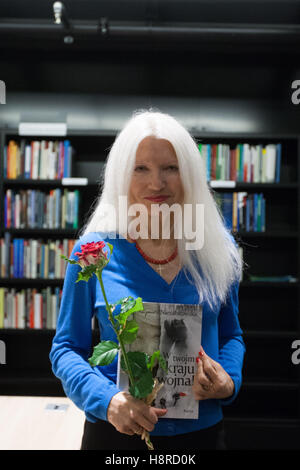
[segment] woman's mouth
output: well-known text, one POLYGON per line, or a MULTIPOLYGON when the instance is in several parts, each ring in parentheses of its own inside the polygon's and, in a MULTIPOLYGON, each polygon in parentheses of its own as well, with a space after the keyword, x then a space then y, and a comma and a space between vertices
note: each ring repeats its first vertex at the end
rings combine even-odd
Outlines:
POLYGON ((146 197, 144 198, 153 202, 162 202, 168 199, 170 197, 166 195, 161 195, 163 196, 154 196, 150 197, 146 197))

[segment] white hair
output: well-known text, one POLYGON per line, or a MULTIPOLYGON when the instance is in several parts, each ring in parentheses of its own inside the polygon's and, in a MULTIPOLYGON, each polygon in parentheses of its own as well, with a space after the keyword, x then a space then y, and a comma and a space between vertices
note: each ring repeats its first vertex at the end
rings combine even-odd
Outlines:
POLYGON ((241 279, 242 269, 242 261, 237 244, 227 228, 222 214, 207 183, 205 165, 196 142, 183 125, 170 115, 151 110, 137 110, 118 134, 110 150, 106 163, 102 183, 102 188, 88 220, 82 229, 81 234, 92 232, 117 233, 122 233, 118 221, 105 208, 106 204, 113 205, 118 215, 119 196, 128 196, 131 179, 134 168, 136 153, 138 146, 143 139, 149 136, 168 140, 174 148, 178 161, 180 175, 184 191, 184 204, 191 204, 194 210, 197 204, 204 204, 204 243, 201 249, 195 250, 185 250, 186 240, 183 233, 181 239, 178 239, 178 253, 187 277, 191 276, 191 280, 194 284, 199 295, 199 303, 207 301, 211 308, 226 300, 228 290, 232 283, 241 279))

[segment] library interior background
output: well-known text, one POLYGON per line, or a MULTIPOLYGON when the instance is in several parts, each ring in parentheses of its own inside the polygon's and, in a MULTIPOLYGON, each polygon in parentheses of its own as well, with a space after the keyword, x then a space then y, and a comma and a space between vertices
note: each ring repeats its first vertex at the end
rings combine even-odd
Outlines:
POLYGON ((246 347, 241 390, 235 402, 223 409, 228 449, 300 449, 300 314, 299 310, 300 174, 300 1, 189 1, 143 0, 121 1, 64 0, 62 11, 55 16, 53 1, 1 0, 0 5, 0 412, 0 449, 79 449, 84 415, 65 395, 60 382, 52 373, 49 355, 57 321, 66 264, 59 255, 69 255, 90 208, 98 194, 100 177, 109 150, 118 132, 136 109, 154 108, 177 118, 192 134, 207 165, 207 180, 239 245, 245 264, 239 291, 239 317, 246 347))

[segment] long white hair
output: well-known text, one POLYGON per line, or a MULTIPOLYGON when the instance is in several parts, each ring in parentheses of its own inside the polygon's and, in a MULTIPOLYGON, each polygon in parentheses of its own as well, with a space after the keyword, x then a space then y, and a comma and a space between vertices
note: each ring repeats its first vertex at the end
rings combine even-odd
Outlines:
POLYGON ((202 248, 194 250, 185 250, 186 244, 191 240, 186 240, 183 232, 181 237, 178 241, 178 254, 187 277, 194 283, 199 294, 199 303, 207 301, 210 307, 214 308, 220 301, 224 303, 229 288, 233 282, 241 280, 242 268, 242 262, 238 247, 226 226, 221 212, 206 181, 206 172, 205 165, 196 142, 183 125, 170 115, 156 111, 156 110, 136 110, 118 134, 110 150, 107 158, 102 183, 102 189, 93 207, 92 212, 81 231, 81 235, 91 232, 122 233, 115 215, 119 213, 119 196, 128 196, 131 179, 134 168, 136 152, 139 144, 145 137, 152 136, 169 141, 174 148, 178 161, 180 175, 184 191, 184 204, 190 204, 193 209, 199 204, 204 204, 204 243, 202 248), (114 206, 115 212, 107 211, 107 205, 114 206))

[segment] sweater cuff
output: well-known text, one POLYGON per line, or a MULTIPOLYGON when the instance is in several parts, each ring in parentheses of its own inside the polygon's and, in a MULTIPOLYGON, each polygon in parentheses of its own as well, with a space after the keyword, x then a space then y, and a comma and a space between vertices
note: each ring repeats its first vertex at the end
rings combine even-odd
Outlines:
POLYGON ((234 386, 234 390, 233 394, 229 397, 224 399, 221 399, 219 400, 221 405, 224 406, 229 405, 234 401, 238 394, 240 389, 241 383, 241 382, 239 379, 231 377, 232 381, 233 379, 234 386))
POLYGON ((105 396, 105 399, 103 399, 97 408, 96 406, 92 413, 87 411, 85 412, 86 418, 89 421, 94 423, 98 421, 98 420, 107 421, 107 411, 110 403, 113 396, 120 392, 121 390, 116 387, 114 388, 110 388, 105 396))

